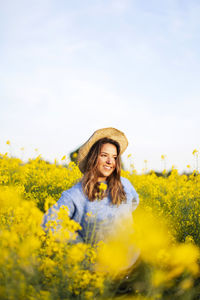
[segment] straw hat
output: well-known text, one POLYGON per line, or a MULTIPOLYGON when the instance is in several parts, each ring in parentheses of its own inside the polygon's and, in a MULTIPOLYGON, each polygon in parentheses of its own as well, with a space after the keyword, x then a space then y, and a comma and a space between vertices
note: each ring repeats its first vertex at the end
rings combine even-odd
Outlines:
POLYGON ((78 159, 77 157, 79 167, 82 173, 84 173, 85 169, 85 160, 88 153, 91 147, 100 139, 105 138, 109 138, 118 142, 120 146, 120 154, 122 154, 126 149, 128 145, 128 141, 124 133, 114 128, 110 127, 108 128, 106 128, 100 129, 94 132, 92 136, 83 144, 79 150, 78 155, 78 159))

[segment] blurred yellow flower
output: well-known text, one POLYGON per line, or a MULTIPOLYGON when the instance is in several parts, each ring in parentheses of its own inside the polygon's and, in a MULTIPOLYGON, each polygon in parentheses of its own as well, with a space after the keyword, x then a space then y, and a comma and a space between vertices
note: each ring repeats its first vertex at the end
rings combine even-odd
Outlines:
POLYGON ((73 158, 77 158, 78 155, 75 151, 73 154, 73 158))
POLYGON ((165 283, 167 278, 166 277, 166 272, 162 270, 158 269, 154 270, 154 271, 152 275, 152 282, 153 286, 158 287, 164 283, 165 283))
POLYGON ((190 289, 193 285, 193 280, 191 278, 187 278, 189 279, 186 279, 180 283, 180 285, 181 289, 185 290, 190 289))
POLYGON ((99 186, 100 191, 106 191, 107 189, 107 184, 106 184, 102 182, 101 182, 99 186))
POLYGON ((87 247, 87 245, 83 243, 79 243, 77 244, 76 244, 71 247, 70 246, 70 250, 68 254, 68 259, 70 263, 74 263, 76 264, 83 260, 85 258, 87 247))
POLYGON ((196 149, 194 149, 192 153, 193 155, 198 154, 198 150, 196 149))
POLYGON ((88 212, 85 214, 89 217, 93 216, 92 215, 92 212, 88 212))

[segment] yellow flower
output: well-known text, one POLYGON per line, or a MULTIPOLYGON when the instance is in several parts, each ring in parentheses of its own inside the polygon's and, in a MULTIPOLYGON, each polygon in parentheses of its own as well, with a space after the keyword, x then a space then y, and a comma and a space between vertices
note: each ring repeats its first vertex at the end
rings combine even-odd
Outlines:
POLYGON ((61 160, 62 160, 62 161, 66 159, 66 155, 64 155, 61 160))
POLYGON ((198 154, 198 150, 196 149, 194 149, 192 153, 193 155, 198 154))
POLYGON ((98 263, 97 266, 97 270, 103 271, 108 273, 114 277, 119 275, 123 271, 131 266, 137 259, 139 255, 138 247, 134 245, 132 238, 133 232, 132 222, 132 218, 121 220, 115 224, 115 230, 107 238, 105 243, 100 243, 98 249, 97 259, 98 263))
POLYGON ((166 272, 162 270, 156 269, 152 275, 152 283, 155 287, 159 287, 162 284, 166 282, 166 272))
POLYGON ((186 243, 188 244, 181 244, 176 246, 171 249, 171 259, 170 264, 175 267, 182 267, 184 271, 185 270, 188 271, 195 275, 196 274, 199 272, 199 267, 197 263, 198 260, 200 256, 199 249, 194 245, 190 243, 186 243))
POLYGON ((86 300, 87 299, 89 300, 94 299, 94 293, 90 291, 86 291, 84 294, 86 300))
POLYGON ((78 155, 75 151, 73 154, 73 158, 77 158, 78 155))
POLYGON ((75 263, 76 264, 84 260, 86 254, 87 246, 87 245, 83 243, 79 243, 74 245, 70 248, 69 254, 68 252, 68 257, 69 263, 73 263, 73 264, 75 263))
POLYGON ((8 139, 6 142, 7 145, 10 145, 10 141, 8 139))
POLYGON ((193 285, 193 280, 191 279, 186 279, 180 283, 180 285, 181 289, 186 290, 192 287, 193 285))
POLYGON ((99 186, 100 191, 106 191, 107 189, 107 184, 106 184, 102 182, 101 182, 99 186))
POLYGON ((92 212, 88 212, 85 214, 89 217, 93 216, 92 215, 92 212))

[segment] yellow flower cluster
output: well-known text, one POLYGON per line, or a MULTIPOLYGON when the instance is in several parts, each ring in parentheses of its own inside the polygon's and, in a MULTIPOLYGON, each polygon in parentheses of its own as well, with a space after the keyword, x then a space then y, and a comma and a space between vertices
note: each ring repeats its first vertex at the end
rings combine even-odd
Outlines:
MULTIPOLYGON (((179 175, 177 170, 173 169, 169 176, 158 176, 154 173, 140 175, 123 171, 122 176, 127 177, 132 183, 139 195, 140 205, 133 214, 133 218, 124 220, 116 225, 116 229, 110 237, 105 241, 93 246, 82 242, 76 243, 76 238, 80 225, 69 219, 67 207, 61 207, 58 216, 61 227, 57 229, 57 223, 52 221, 47 225, 52 229, 45 233, 41 226, 43 213, 58 200, 62 192, 76 183, 83 176, 74 162, 64 166, 46 162, 39 157, 29 160, 26 164, 17 158, 11 158, 5 154, 0 156, 0 299, 34 299, 38 300, 67 299, 113 299, 123 288, 131 294, 123 299, 141 300, 164 299, 168 300, 189 299, 198 295, 199 268, 200 220, 200 175, 196 171, 189 175, 179 175)), ((101 183, 100 190, 104 193, 107 188, 106 184, 101 183)), ((93 215, 88 213, 88 221, 93 215)))
MULTIPOLYGON (((176 288, 176 292, 184 297, 185 291, 193 287, 194 280, 198 278, 199 274, 199 268, 198 261, 200 257, 200 252, 198 247, 191 243, 180 243, 176 242, 169 232, 167 227, 159 217, 154 215, 150 212, 140 208, 133 213, 133 221, 129 219, 125 219, 119 223, 115 234, 112 234, 106 243, 99 244, 96 269, 106 273, 113 278, 119 278, 124 274, 128 276, 133 276, 132 288, 140 294, 145 293, 152 296, 152 299, 157 299, 158 295, 167 291, 172 299, 177 299, 172 297, 169 292, 170 288, 176 288), (146 279, 144 273, 142 277, 138 276, 138 272, 145 273, 140 270, 142 264, 146 267, 149 273, 146 279)), ((128 298, 131 299, 139 299, 137 298, 128 298)))
POLYGON ((166 222, 167 222, 170 229, 177 241, 184 242, 188 240, 193 240, 196 244, 200 245, 200 234, 199 236, 200 227, 200 174, 195 171, 188 175, 180 175, 176 169, 173 169, 168 177, 164 176, 159 177, 153 172, 143 175, 137 175, 133 173, 124 172, 124 176, 128 178, 134 186, 139 195, 141 207, 153 212, 159 216, 166 222))
POLYGON ((24 196, 26 200, 33 199, 37 204, 38 208, 44 212, 45 211, 60 198, 61 194, 64 190, 68 189, 81 178, 81 173, 78 167, 71 161, 65 168, 61 165, 47 163, 38 156, 36 159, 29 159, 29 162, 25 164, 20 159, 14 158, 9 158, 7 154, 3 154, 5 155, 0 155, 0 185, 13 185, 18 187, 22 191, 24 196))
MULTIPOLYGON (((59 214, 59 218, 62 222, 62 227, 53 234, 51 230, 47 235, 41 227, 43 214, 36 206, 35 202, 22 199, 18 190, 11 187, 5 186, 0 188, 0 287, 0 299, 65 299, 65 294, 70 297, 77 296, 77 298, 86 293, 85 298, 87 300, 88 295, 101 294, 103 290, 104 275, 97 272, 94 273, 90 268, 95 261, 96 253, 94 249, 88 244, 81 243, 75 244, 73 242, 77 234, 76 231, 80 229, 80 225, 69 219, 66 207, 62 208, 59 214)), ((49 226, 54 227, 52 221, 49 226)))

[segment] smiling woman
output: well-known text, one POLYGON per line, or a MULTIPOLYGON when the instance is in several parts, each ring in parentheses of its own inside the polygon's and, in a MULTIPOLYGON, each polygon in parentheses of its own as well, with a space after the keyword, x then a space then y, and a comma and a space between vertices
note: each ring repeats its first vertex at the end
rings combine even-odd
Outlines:
POLYGON ((43 227, 48 228, 47 223, 52 220, 57 221, 57 214, 62 206, 67 206, 69 210, 69 217, 79 223, 81 227, 77 241, 81 241, 94 243, 105 238, 105 234, 113 228, 114 222, 120 220, 123 216, 131 217, 133 210, 137 207, 139 200, 138 196, 134 188, 131 184, 128 179, 121 177, 121 162, 120 157, 127 147, 128 143, 126 136, 120 131, 114 128, 105 128, 96 131, 80 149, 78 155, 78 164, 83 176, 80 182, 67 191, 63 192, 61 197, 55 205, 48 211, 44 217, 43 227))

